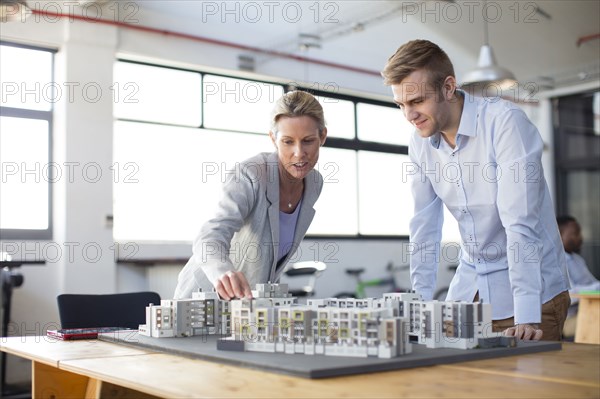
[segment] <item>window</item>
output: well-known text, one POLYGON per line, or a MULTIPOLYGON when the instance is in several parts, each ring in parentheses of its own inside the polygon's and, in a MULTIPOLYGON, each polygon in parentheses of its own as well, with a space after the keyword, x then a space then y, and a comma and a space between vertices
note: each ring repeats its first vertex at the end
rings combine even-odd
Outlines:
POLYGON ((220 188, 227 170, 233 169, 235 163, 259 152, 270 150, 268 137, 240 133, 193 129, 183 127, 127 122, 116 122, 114 134, 114 168, 120 172, 114 187, 114 235, 116 239, 147 241, 188 241, 193 239, 199 230, 201 221, 206 220, 219 200, 220 188))
POLYGON ((406 134, 414 129, 410 124, 396 107, 383 107, 378 105, 359 103, 357 106, 358 138, 361 140, 408 146, 410 134, 406 134))
POLYGON ((358 231, 358 221, 356 217, 358 211, 357 182, 357 164, 356 151, 335 148, 323 147, 320 153, 318 168, 324 179, 324 188, 315 206, 316 214, 307 234, 326 234, 343 236, 356 235, 358 231))
POLYGON ((358 198, 361 205, 361 211, 359 215, 360 230, 362 234, 383 235, 409 235, 408 226, 412 213, 407 211, 412 208, 412 198, 408 182, 402 182, 403 162, 410 162, 408 155, 394 154, 385 154, 368 151, 358 151, 358 176, 360 187, 358 198))
POLYGON ((114 73, 115 84, 114 91, 118 97, 115 102, 114 114, 116 118, 195 127, 200 126, 202 109, 201 104, 201 75, 192 72, 120 62, 115 64, 114 73))
POLYGON ((268 134, 270 128, 269 116, 275 102, 283 93, 283 86, 260 82, 210 75, 205 75, 203 86, 203 99, 205 112, 203 127, 262 134, 268 134))
POLYGON ((3 239, 49 239, 52 235, 52 216, 51 212, 52 184, 58 176, 59 167, 52 162, 51 153, 52 105, 59 98, 58 89, 53 80, 53 52, 46 50, 3 43, 0 46, 0 82, 2 89, 0 105, 0 232, 3 239))
MULTIPOLYGON (((116 240, 188 242, 194 239, 204 220, 211 215, 221 194, 220 187, 227 172, 237 163, 262 151, 270 152, 274 150, 267 134, 270 128, 270 114, 276 100, 289 88, 286 84, 245 79, 190 70, 182 70, 118 60, 115 66, 115 85, 124 96, 115 108, 114 161, 119 173, 114 185, 114 235, 116 240)), ((358 237, 407 236, 412 205, 409 183, 402 179, 403 164, 408 161, 408 142, 412 127, 391 102, 310 89, 323 106, 328 129, 327 143, 322 149, 317 167, 324 179, 323 193, 315 206, 317 213, 307 234, 315 236, 358 237)))
POLYGON ((574 216, 582 227, 583 243, 581 253, 592 272, 596 277, 600 276, 600 225, 598 221, 600 217, 600 91, 594 91, 561 97, 553 100, 555 113, 555 139, 556 197, 557 213, 562 215, 567 214, 574 216))
POLYGON ((351 101, 322 96, 316 96, 323 108, 329 137, 334 137, 350 139, 354 139, 355 136, 354 105, 351 101))

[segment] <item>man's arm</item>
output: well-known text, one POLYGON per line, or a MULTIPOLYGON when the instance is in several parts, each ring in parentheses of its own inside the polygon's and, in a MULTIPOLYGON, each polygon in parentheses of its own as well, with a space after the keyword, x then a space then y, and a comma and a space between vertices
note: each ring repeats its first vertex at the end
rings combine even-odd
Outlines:
POLYGON ((498 181, 497 205, 500 218, 507 235, 507 250, 509 277, 514 301, 514 318, 516 324, 536 324, 541 322, 541 295, 542 289, 541 262, 543 254, 543 242, 541 238, 540 213, 545 193, 545 184, 541 161, 543 143, 537 129, 520 109, 510 109, 494 125, 494 148, 499 169, 502 174, 498 181))
MULTIPOLYGON (((434 191, 430 181, 422 169, 421 161, 418 154, 420 146, 415 142, 422 139, 413 135, 409 148, 409 155, 412 163, 410 177, 411 190, 414 203, 414 215, 410 222, 410 270, 412 287, 417 293, 421 294, 424 300, 431 300, 435 289, 439 256, 441 236, 443 221, 443 208, 441 200, 434 191)), ((428 141, 426 140, 419 145, 428 145, 428 141)))

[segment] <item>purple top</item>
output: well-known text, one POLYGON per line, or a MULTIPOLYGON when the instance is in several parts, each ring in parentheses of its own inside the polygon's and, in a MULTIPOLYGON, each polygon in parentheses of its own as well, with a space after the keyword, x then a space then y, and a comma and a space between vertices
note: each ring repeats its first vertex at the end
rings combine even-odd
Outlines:
POLYGON ((279 238, 278 261, 279 261, 286 256, 292 247, 296 224, 297 222, 300 208, 301 208, 302 201, 301 199, 293 213, 289 214, 281 211, 279 213, 279 238))

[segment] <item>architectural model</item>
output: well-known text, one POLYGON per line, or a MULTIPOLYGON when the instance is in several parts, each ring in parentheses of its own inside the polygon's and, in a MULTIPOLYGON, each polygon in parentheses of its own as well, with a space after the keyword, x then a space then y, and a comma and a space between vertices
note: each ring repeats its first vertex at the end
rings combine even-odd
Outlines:
POLYGON ((309 299, 306 305, 301 305, 288 292, 287 284, 257 284, 252 299, 220 300, 216 292, 196 292, 191 299, 171 300, 162 300, 160 306, 151 305, 146 308, 146 325, 140 325, 139 333, 151 337, 183 337, 199 335, 217 335, 221 337, 217 344, 218 349, 241 351, 276 352, 294 354, 390 358, 410 353, 414 344, 420 344, 430 348, 445 348, 468 349, 479 347, 506 346, 515 346, 514 337, 504 337, 492 332, 491 305, 482 303, 423 301, 417 293, 388 293, 379 298, 353 299, 349 298, 309 299))

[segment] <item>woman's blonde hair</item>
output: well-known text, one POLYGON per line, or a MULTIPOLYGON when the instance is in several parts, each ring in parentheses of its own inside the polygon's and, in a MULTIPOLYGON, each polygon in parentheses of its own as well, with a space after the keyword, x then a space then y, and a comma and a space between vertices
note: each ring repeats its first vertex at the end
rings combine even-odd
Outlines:
POLYGON ((292 91, 285 94, 279 99, 277 101, 272 112, 271 123, 271 129, 273 133, 277 134, 277 122, 283 117, 295 117, 308 116, 314 119, 317 123, 319 131, 319 135, 321 135, 325 128, 325 122, 323 108, 316 98, 312 95, 303 91, 292 91))

